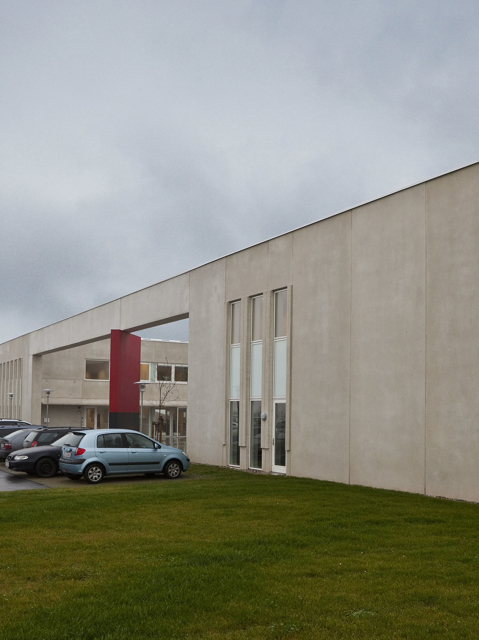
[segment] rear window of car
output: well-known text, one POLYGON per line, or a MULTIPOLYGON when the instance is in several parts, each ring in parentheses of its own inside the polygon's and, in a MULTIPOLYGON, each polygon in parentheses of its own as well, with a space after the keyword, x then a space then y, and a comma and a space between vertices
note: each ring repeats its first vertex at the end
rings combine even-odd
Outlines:
POLYGON ((68 433, 67 433, 55 440, 52 444, 52 445, 57 446, 63 446, 66 442, 70 434, 68 433))
POLYGON ((38 445, 44 445, 49 444, 58 439, 64 432, 53 431, 53 432, 48 431, 44 431, 37 434, 36 438, 38 445))
POLYGON ((68 435, 68 436, 63 444, 63 446, 65 446, 78 447, 78 446, 84 437, 85 434, 82 434, 73 432, 69 434, 68 435))
POLYGON ((24 434, 24 430, 17 430, 5 436, 6 437, 4 438, 9 440, 15 437, 20 434, 24 434))
POLYGON ((25 442, 29 444, 35 440, 37 435, 39 435, 39 432, 31 431, 25 439, 25 442))

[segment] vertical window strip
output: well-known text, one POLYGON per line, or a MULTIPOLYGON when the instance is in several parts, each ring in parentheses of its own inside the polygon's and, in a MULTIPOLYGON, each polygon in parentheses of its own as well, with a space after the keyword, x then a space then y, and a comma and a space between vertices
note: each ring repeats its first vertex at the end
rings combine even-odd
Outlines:
POLYGON ((286 465, 286 399, 287 365, 287 289, 275 291, 274 300, 274 329, 273 352, 273 389, 274 415, 273 436, 274 440, 273 467, 281 471, 286 465))
POLYGON ((240 388, 241 360, 241 302, 237 301, 230 304, 230 370, 229 411, 229 464, 233 466, 239 466, 240 462, 239 435, 240 388))
POLYGON ((261 418, 262 396, 262 376, 263 346, 262 342, 263 334, 263 295, 253 297, 251 301, 251 318, 250 383, 250 460, 249 464, 250 468, 258 469, 262 469, 261 429, 262 423, 261 418))

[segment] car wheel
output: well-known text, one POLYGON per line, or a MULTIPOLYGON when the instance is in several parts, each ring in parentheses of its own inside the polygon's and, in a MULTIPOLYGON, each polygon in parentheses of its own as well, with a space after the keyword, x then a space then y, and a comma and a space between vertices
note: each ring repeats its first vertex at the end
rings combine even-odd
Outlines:
POLYGON ((78 480, 81 478, 81 474, 74 474, 69 473, 65 474, 67 478, 68 478, 72 480, 78 480))
POLYGON ((164 473, 165 477, 169 479, 175 479, 179 477, 181 473, 182 469, 181 463, 176 460, 172 460, 165 465, 164 473))
POLYGON ((58 468, 55 462, 50 458, 43 458, 38 461, 35 466, 35 470, 37 475, 42 478, 50 478, 57 474, 58 468))
POLYGON ((83 474, 86 481, 91 484, 97 484, 101 482, 104 476, 104 469, 100 464, 96 463, 91 463, 93 464, 88 465, 83 474))

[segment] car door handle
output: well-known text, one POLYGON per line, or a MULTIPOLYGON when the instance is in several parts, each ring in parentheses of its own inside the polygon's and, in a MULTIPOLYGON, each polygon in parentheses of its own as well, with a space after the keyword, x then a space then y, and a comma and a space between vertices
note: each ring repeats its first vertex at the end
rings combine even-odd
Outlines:
POLYGON ((137 452, 135 451, 131 451, 132 454, 137 454, 137 452))

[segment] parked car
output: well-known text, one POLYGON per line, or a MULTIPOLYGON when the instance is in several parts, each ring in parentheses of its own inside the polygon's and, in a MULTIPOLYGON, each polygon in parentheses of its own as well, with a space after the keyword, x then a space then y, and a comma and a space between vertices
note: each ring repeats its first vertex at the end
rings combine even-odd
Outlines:
POLYGON ((43 478, 47 478, 52 477, 58 473, 59 466, 58 463, 61 455, 62 447, 71 433, 71 429, 50 444, 20 449, 14 452, 9 453, 5 461, 5 466, 11 470, 25 472, 30 475, 36 475, 43 478))
POLYGON ((16 419, 7 419, 3 418, 5 419, 0 419, 0 427, 5 426, 13 426, 18 425, 25 426, 29 426, 32 424, 30 423, 22 420, 16 419))
POLYGON ((190 460, 181 450, 164 445, 136 431, 121 429, 104 429, 87 431, 82 430, 74 431, 66 437, 66 441, 63 446, 60 461, 60 470, 71 479, 79 479, 82 475, 89 484, 98 484, 106 475, 143 473, 150 476, 160 472, 168 478, 178 478, 182 472, 188 469, 190 460))
POLYGON ((47 428, 39 425, 21 424, 16 424, 13 425, 0 426, 0 438, 8 435, 19 430, 23 430, 26 433, 33 428, 39 429, 43 429, 47 428))
POLYGON ((22 448, 28 448, 38 446, 47 445, 53 442, 68 432, 75 430, 75 427, 56 427, 52 428, 41 428, 30 431, 24 439, 22 448))
POLYGON ((8 454, 19 449, 23 448, 23 442, 25 438, 28 434, 29 430, 32 430, 32 427, 26 428, 18 429, 6 435, 2 435, 0 430, 0 460, 5 460, 8 454))

